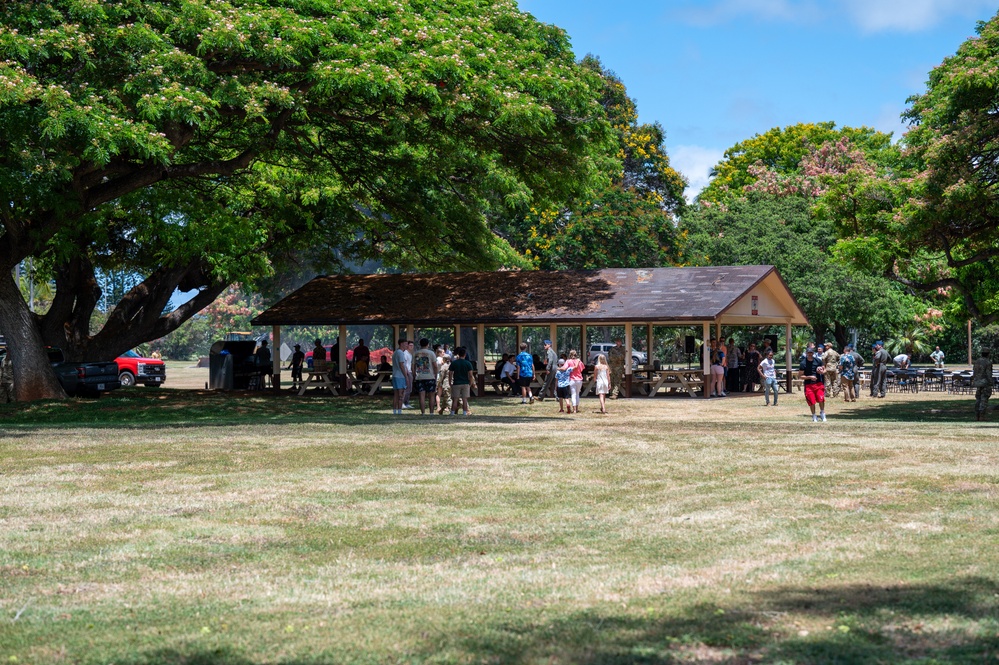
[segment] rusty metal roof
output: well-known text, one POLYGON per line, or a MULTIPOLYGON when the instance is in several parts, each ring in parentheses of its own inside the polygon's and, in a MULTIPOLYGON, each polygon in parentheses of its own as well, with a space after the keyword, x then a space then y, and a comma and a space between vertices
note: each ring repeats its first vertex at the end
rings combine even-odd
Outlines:
POLYGON ((317 277, 252 320, 253 325, 333 325, 390 324, 433 326, 488 324, 493 325, 603 324, 628 322, 713 321, 765 279, 774 276, 768 283, 780 283, 799 320, 805 317, 773 266, 739 266, 632 269, 606 269, 594 271, 518 271, 451 273, 341 275, 317 277))

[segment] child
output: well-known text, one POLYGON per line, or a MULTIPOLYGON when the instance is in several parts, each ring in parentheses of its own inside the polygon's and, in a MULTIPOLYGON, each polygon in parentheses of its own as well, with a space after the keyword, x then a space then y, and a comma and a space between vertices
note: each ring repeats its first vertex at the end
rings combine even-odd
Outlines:
POLYGON ((560 406, 560 413, 572 413, 572 404, 569 400, 570 396, 570 377, 572 372, 572 368, 567 366, 565 359, 559 359, 557 363, 557 368, 555 375, 557 384, 556 391, 560 406))
POLYGON ((596 393, 599 398, 601 410, 601 414, 607 415, 606 406, 606 395, 610 392, 609 367, 606 358, 602 353, 597 357, 594 370, 595 372, 596 393))

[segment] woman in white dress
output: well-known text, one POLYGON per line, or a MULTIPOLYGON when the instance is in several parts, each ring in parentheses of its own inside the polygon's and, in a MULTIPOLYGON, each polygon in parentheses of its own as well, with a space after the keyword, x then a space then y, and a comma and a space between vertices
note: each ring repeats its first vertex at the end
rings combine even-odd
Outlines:
POLYGON ((595 372, 595 391, 599 398, 601 413, 607 415, 606 404, 606 396, 610 390, 609 367, 605 356, 601 354, 597 357, 594 370, 595 372))

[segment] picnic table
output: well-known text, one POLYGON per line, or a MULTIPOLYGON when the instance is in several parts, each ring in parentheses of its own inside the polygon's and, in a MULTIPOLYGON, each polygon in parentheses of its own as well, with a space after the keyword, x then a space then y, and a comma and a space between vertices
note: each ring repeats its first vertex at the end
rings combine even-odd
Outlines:
POLYGON ((348 376, 352 383, 358 391, 372 396, 376 395, 381 388, 385 386, 391 387, 392 370, 386 371, 379 371, 358 377, 354 371, 349 371, 348 376))
POLYGON ((655 397, 660 389, 665 388, 667 393, 673 392, 677 393, 684 392, 693 397, 697 397, 704 387, 703 372, 700 368, 682 369, 673 369, 669 368, 657 370, 649 368, 635 370, 633 373, 634 379, 640 393, 649 397, 655 397))
POLYGON ((302 397, 310 387, 322 390, 328 390, 331 394, 335 396, 339 395, 339 387, 332 375, 331 369, 327 366, 321 364, 307 370, 308 378, 301 385, 298 395, 302 397))

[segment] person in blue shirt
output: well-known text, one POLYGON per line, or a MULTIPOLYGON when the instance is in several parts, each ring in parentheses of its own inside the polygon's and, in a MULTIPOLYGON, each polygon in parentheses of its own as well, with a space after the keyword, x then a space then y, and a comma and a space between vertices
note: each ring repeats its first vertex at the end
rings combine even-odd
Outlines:
POLYGON ((515 363, 517 367, 517 381, 521 389, 522 399, 522 404, 534 404, 534 399, 531 388, 531 384, 534 376, 534 363, 533 358, 527 350, 528 346, 527 343, 520 343, 520 353, 516 356, 515 363))
POLYGON ((570 398, 570 379, 572 368, 567 366, 565 358, 557 360, 557 368, 554 373, 556 384, 556 393, 559 400, 560 408, 560 413, 571 413, 573 409, 570 402, 567 406, 567 402, 570 398))

